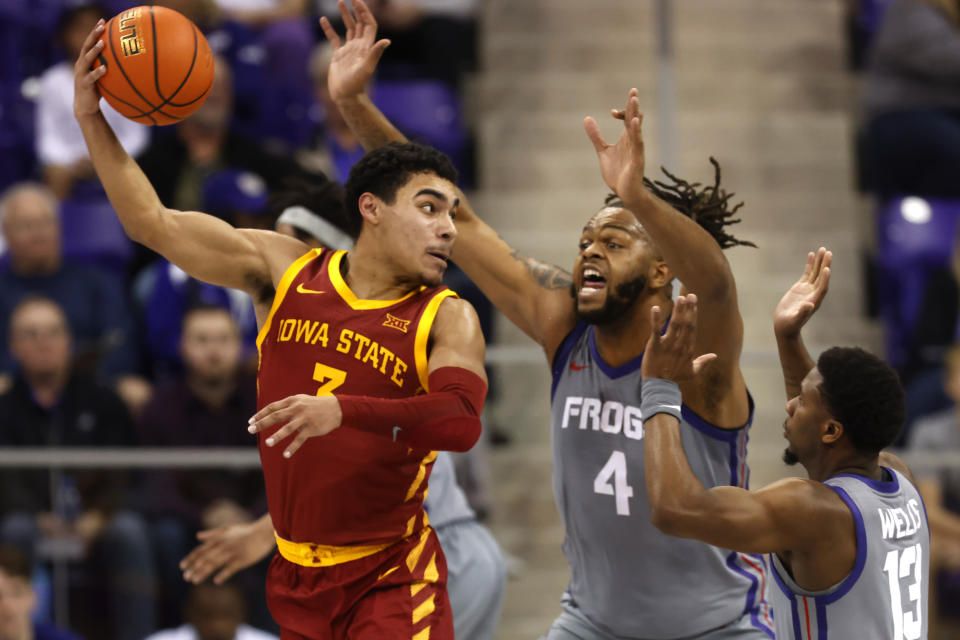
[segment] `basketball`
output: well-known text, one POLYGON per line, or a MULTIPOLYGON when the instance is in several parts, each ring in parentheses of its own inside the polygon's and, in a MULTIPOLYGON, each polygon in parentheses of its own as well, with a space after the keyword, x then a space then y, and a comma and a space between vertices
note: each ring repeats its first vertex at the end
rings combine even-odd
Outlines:
POLYGON ((176 11, 161 6, 139 6, 124 11, 109 20, 100 39, 105 43, 98 61, 107 68, 105 75, 97 81, 101 93, 110 105, 125 117, 144 125, 167 125, 176 123, 191 115, 202 105, 209 93, 213 81, 214 67, 212 52, 203 34, 191 21, 176 11))

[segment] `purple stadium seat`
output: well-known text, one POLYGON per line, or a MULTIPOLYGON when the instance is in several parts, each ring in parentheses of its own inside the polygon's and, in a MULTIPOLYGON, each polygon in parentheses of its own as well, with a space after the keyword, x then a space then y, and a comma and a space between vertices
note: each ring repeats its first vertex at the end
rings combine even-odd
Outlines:
POLYGON ((877 298, 880 314, 887 329, 887 354, 893 366, 902 366, 906 363, 913 330, 917 323, 923 304, 929 274, 935 270, 949 269, 960 218, 960 201, 940 200, 927 200, 915 197, 898 197, 885 202, 881 207, 877 217, 878 247, 878 283, 877 298))
POLYGON ((116 275, 123 276, 127 264, 133 253, 133 245, 125 233, 111 205, 106 199, 92 198, 88 199, 69 199, 61 204, 63 248, 65 257, 102 267, 116 275))
POLYGON ((467 138, 462 123, 459 97, 449 86, 439 81, 427 80, 383 80, 375 83, 370 97, 390 121, 411 138, 434 147, 448 154, 459 169, 465 165, 463 155, 467 138))

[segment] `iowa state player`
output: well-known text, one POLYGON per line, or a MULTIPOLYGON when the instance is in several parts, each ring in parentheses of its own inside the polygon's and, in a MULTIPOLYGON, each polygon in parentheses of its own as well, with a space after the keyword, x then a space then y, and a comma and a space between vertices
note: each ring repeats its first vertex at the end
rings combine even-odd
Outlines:
POLYGON ((363 219, 362 232, 351 252, 312 250, 298 240, 267 231, 238 229, 203 213, 166 210, 137 164, 125 153, 99 110, 95 81, 103 72, 89 69, 99 50, 94 41, 103 29, 102 20, 86 40, 75 68, 75 111, 97 172, 128 235, 161 254, 197 279, 246 291, 253 297, 260 328, 259 412, 251 421, 251 431, 258 432, 267 492, 279 550, 268 575, 268 603, 286 638, 452 639, 452 620, 445 590, 446 568, 440 547, 422 506, 436 449, 469 450, 480 434, 479 416, 485 398, 484 343, 473 307, 439 286, 457 233, 451 221, 458 204, 454 169, 443 154, 416 144, 393 144, 368 155, 355 166, 345 188, 350 205, 363 219))

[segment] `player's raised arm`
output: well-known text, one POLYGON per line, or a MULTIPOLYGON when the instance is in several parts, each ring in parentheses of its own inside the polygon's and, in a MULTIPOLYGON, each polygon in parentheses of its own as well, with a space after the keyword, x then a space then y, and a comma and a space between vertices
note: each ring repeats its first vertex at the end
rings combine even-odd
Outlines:
POLYGON ((391 142, 407 142, 406 137, 396 129, 371 101, 367 92, 367 87, 376 69, 377 64, 391 41, 384 39, 376 40, 378 25, 372 13, 362 0, 354 0, 355 17, 343 0, 338 0, 338 7, 346 29, 344 40, 340 38, 326 17, 320 18, 320 25, 332 48, 333 52, 328 72, 328 87, 331 97, 351 129, 358 137, 364 148, 368 151, 391 142))
POLYGON ((691 469, 682 441, 679 418, 682 399, 678 383, 693 378, 715 354, 703 355, 695 359, 697 300, 695 296, 681 296, 675 304, 667 333, 662 334, 664 320, 657 306, 652 309, 652 334, 644 353, 641 413, 644 417, 646 481, 653 525, 669 535, 700 540, 724 548, 751 553, 809 549, 824 531, 836 523, 846 524, 849 519, 842 505, 823 486, 809 480, 787 479, 754 493, 738 487, 720 486, 707 489, 691 469))
POLYGON ((784 380, 786 395, 788 400, 799 395, 802 380, 815 365, 802 340, 801 329, 817 310, 825 297, 829 286, 832 253, 821 246, 816 253, 808 253, 804 270, 800 278, 784 295, 774 311, 774 328, 784 380))
MULTIPOLYGON (((573 300, 570 294, 573 278, 559 267, 521 256, 475 214, 466 197, 461 193, 456 222, 459 237, 454 247, 453 259, 501 312, 529 336, 543 346, 548 358, 552 358, 562 340, 576 323, 573 300)), ((345 37, 341 39, 326 18, 321 18, 321 26, 334 51, 328 72, 328 87, 332 97, 351 129, 368 151, 392 141, 406 142, 404 135, 394 127, 371 101, 366 90, 381 55, 389 44, 388 40, 376 40, 377 22, 363 0, 354 1, 355 16, 341 0, 338 4, 346 29, 345 37)))
POLYGON ((269 232, 236 229, 222 220, 202 213, 173 211, 163 206, 149 181, 135 161, 126 153, 100 111, 96 81, 106 73, 105 65, 89 70, 103 47, 97 39, 105 28, 102 19, 86 39, 75 65, 75 91, 74 112, 82 131, 95 169, 128 236, 159 253, 191 275, 203 281, 248 291, 259 298, 262 290, 268 289, 290 262, 307 251, 307 247, 297 240, 269 232))
POLYGON ((614 111, 614 117, 624 121, 624 131, 615 145, 605 143, 595 119, 587 117, 584 122, 586 131, 597 152, 604 181, 620 198, 654 240, 674 275, 682 282, 686 290, 698 295, 700 308, 712 321, 699 332, 699 350, 718 353, 718 364, 730 380, 738 370, 738 360, 742 347, 743 331, 733 274, 717 240, 700 225, 659 198, 644 186, 645 159, 637 90, 631 89, 624 112, 614 111))

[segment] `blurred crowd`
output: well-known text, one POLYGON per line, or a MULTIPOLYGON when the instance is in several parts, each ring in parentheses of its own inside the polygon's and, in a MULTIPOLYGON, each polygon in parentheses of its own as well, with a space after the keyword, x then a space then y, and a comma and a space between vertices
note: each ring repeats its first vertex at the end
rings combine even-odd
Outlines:
MULTIPOLYGON (((901 444, 914 451, 960 452, 960 288, 960 21, 960 0, 849 0, 850 61, 862 74, 860 125, 856 143, 860 189, 875 196, 874 249, 868 258, 867 281, 871 310, 883 323, 888 359, 899 371, 907 390, 908 420, 901 444)), ((915 466, 934 534, 931 591, 934 602, 930 610, 946 638, 960 635, 960 489, 957 469, 915 466)))
MULTIPOLYGON (((0 5, 0 40, 7 62, 0 70, 0 440, 0 446, 117 447, 256 447, 244 425, 256 409, 256 322, 251 301, 244 293, 204 284, 126 237, 96 177, 72 113, 74 60, 96 21, 142 3, 128 0, 4 0, 0 5)), ((267 509, 260 470, 45 470, 2 468, 0 482, 0 640, 86 637, 128 639, 265 640, 275 629, 263 596, 265 562, 223 586, 187 585, 178 564, 195 544, 197 531, 255 521, 267 509), (55 591, 53 565, 67 565, 69 606, 70 632, 52 626, 55 591)), ((208 212, 237 226, 276 229, 317 245, 349 249, 360 224, 344 215, 341 184, 364 151, 331 103, 325 79, 331 50, 317 24, 322 14, 339 24, 336 2, 305 0, 154 0, 187 16, 202 29, 215 54, 215 83, 203 107, 178 126, 151 129, 128 121, 102 102, 103 111, 125 149, 137 159, 167 207, 208 212)), ((381 25, 381 35, 392 40, 371 91, 374 100, 408 137, 448 152, 468 186, 473 180, 472 137, 463 122, 461 92, 465 75, 475 67, 476 0, 375 0, 369 3, 381 25)), ((450 270, 450 285, 477 305, 489 331, 492 310, 460 272, 450 270)))

